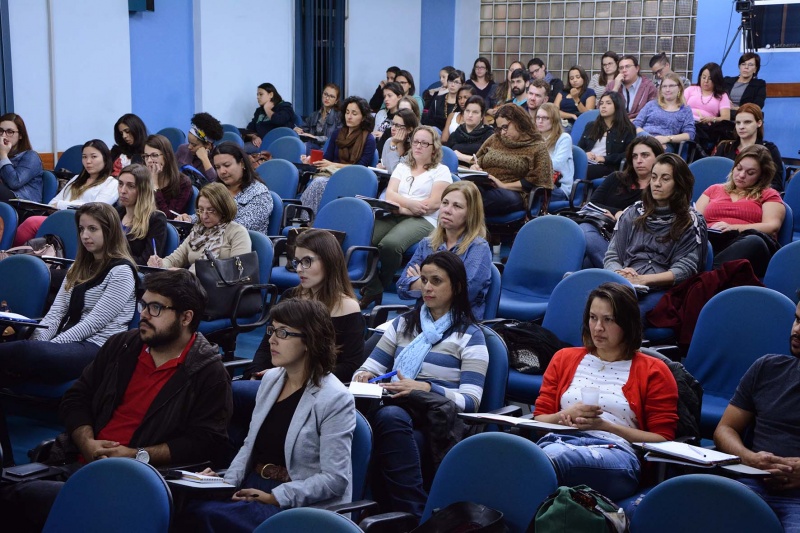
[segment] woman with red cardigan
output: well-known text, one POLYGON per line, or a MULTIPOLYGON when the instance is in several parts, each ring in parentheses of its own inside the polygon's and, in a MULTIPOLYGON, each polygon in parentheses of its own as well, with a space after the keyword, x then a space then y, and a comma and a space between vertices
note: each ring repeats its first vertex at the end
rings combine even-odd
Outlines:
POLYGON ((642 337, 642 327, 637 299, 633 290, 621 284, 605 283, 590 293, 584 312, 582 332, 584 347, 563 349, 556 353, 544 375, 541 390, 535 405, 534 418, 538 421, 564 425, 581 430, 567 433, 550 432, 537 442, 553 462, 560 485, 572 486, 586 484, 615 501, 633 495, 638 487, 641 466, 631 442, 659 442, 674 439, 677 426, 677 385, 668 367, 660 360, 638 352, 642 337))

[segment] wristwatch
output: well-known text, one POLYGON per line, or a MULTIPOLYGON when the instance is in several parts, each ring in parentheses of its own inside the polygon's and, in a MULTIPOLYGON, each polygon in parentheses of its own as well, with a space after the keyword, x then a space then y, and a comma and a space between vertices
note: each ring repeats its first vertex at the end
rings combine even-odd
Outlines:
POLYGON ((143 448, 139 448, 136 454, 135 459, 140 462, 147 464, 149 464, 150 458, 149 453, 143 448))

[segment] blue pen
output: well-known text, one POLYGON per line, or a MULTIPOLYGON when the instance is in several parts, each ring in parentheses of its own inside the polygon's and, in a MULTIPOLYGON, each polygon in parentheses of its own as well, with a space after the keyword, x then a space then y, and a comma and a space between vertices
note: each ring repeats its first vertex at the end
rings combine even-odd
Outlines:
POLYGON ((370 383, 375 383, 382 380, 390 378, 396 375, 398 371, 392 371, 388 373, 374 378, 373 378, 368 381, 370 383))
POLYGON ((152 242, 154 254, 157 255, 156 244, 156 242, 154 238, 152 238, 152 242))

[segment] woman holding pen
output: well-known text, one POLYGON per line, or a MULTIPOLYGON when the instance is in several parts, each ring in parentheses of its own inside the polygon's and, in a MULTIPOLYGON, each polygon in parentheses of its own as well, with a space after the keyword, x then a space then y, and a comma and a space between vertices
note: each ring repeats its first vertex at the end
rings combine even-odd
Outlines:
POLYGON ((675 438, 678 418, 677 410, 678 390, 674 377, 663 361, 637 351, 642 340, 642 326, 637 299, 632 288, 616 283, 605 283, 590 293, 584 310, 582 332, 584 347, 562 349, 555 354, 543 377, 543 382, 534 410, 534 420, 579 429, 568 433, 552 432, 542 437, 537 443, 552 460, 560 485, 573 486, 585 483, 615 501, 632 495, 638 487, 641 465, 631 442, 662 442, 675 438))
POLYGON ((422 424, 422 418, 416 420, 411 413, 428 412, 436 403, 435 409, 476 412, 481 401, 488 362, 488 354, 483 333, 475 323, 469 300, 467 276, 463 261, 449 250, 431 254, 422 261, 420 268, 422 304, 392 322, 370 356, 352 377, 354 381, 367 382, 390 371, 398 372, 382 385, 392 395, 368 416, 373 429, 377 479, 373 479, 373 493, 385 511, 402 511, 421 516, 427 497, 423 485, 420 452, 414 438, 414 427, 422 424))
POLYGON ((118 179, 118 188, 119 196, 117 209, 131 254, 136 263, 140 265, 146 265, 151 255, 163 255, 167 235, 165 214, 156 209, 149 169, 140 164, 132 164, 121 169, 118 179))

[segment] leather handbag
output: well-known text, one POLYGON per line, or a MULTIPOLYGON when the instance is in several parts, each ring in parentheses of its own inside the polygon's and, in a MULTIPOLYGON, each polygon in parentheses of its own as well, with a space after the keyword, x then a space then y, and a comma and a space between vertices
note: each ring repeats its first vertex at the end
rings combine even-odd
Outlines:
POLYGON ((412 531, 412 533, 459 533, 463 532, 502 533, 508 531, 503 518, 503 513, 489 507, 477 503, 461 501, 453 503, 441 509, 435 511, 428 520, 412 531))
POLYGON ((224 318, 231 318, 236 310, 237 317, 250 316, 261 311, 262 299, 260 291, 248 291, 242 294, 237 310, 236 306, 240 291, 247 286, 260 283, 258 255, 255 251, 225 259, 215 258, 210 252, 206 250, 206 259, 198 259, 195 263, 195 273, 208 294, 208 301, 203 318, 207 320, 214 320, 224 318))

